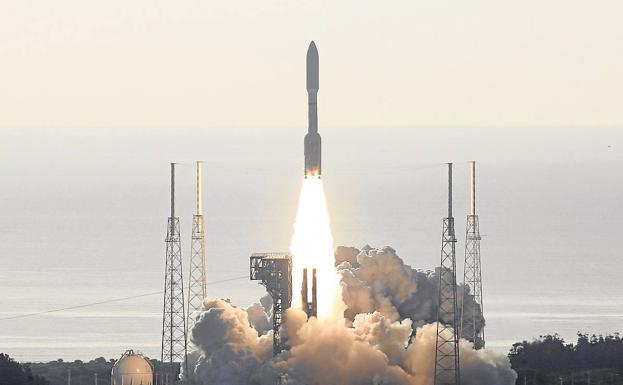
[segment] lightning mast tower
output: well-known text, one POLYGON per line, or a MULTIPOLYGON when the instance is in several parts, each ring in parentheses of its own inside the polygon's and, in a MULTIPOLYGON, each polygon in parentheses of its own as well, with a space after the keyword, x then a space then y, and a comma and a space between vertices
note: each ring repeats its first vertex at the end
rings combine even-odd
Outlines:
POLYGON ((175 216, 175 163, 171 163, 171 211, 167 226, 166 247, 166 258, 162 338, 161 362, 168 363, 168 368, 171 378, 175 378, 174 369, 176 363, 186 363, 187 353, 187 336, 183 281, 180 230, 179 218, 175 216))
POLYGON ((454 219, 452 215, 452 163, 448 163, 448 216, 443 219, 441 262, 439 270, 438 307, 434 381, 434 385, 460 385, 460 373, 457 326, 458 326, 456 273, 456 259, 455 248, 456 240, 454 228, 454 219))
POLYGON ((476 305, 466 311, 462 306, 461 319, 461 336, 473 342, 476 349, 485 348, 484 324, 481 315, 483 311, 482 280, 481 267, 480 244, 481 238, 479 230, 479 219, 476 213, 475 194, 475 161, 470 161, 470 212, 467 218, 465 255, 464 272, 464 288, 462 298, 463 302, 471 291, 476 305))
POLYGON ((188 326, 194 323, 194 313, 200 310, 204 299, 207 295, 206 284, 206 269, 205 252, 204 225, 202 205, 202 166, 203 162, 197 160, 196 165, 196 212, 193 216, 193 222, 191 244, 191 251, 189 273, 188 296, 187 310, 188 312, 188 326))

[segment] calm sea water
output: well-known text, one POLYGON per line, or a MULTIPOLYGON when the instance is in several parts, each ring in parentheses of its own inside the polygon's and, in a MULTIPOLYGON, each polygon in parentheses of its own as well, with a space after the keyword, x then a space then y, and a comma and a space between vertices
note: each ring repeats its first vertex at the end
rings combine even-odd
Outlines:
MULTIPOLYGON (((0 349, 19 360, 88 359, 100 356, 117 357, 128 347, 158 358, 160 346, 162 296, 157 295, 19 319, 3 319, 11 316, 160 291, 163 284, 165 223, 169 208, 169 161, 178 161, 178 212, 181 218, 184 254, 188 255, 194 195, 194 160, 205 160, 205 207, 209 281, 218 281, 248 275, 248 257, 253 251, 287 251, 301 182, 303 128, 256 128, 215 129, 184 128, 1 129, 0 154, 0 349)), ((432 269, 439 261, 441 220, 445 213, 446 174, 442 162, 455 161, 455 212, 458 234, 464 233, 467 192, 467 160, 478 160, 478 207, 481 223, 487 345, 506 352, 513 342, 556 331, 572 341, 577 331, 604 333, 623 330, 623 293, 620 282, 623 261, 618 242, 623 222, 623 128, 382 128, 323 128, 323 174, 336 245, 394 247, 407 263, 417 268, 432 269)), ((242 306, 249 306, 264 293, 260 286, 244 278, 209 286, 209 296, 227 298, 242 306)), ((459 269, 462 273, 463 242, 458 244, 459 269)))

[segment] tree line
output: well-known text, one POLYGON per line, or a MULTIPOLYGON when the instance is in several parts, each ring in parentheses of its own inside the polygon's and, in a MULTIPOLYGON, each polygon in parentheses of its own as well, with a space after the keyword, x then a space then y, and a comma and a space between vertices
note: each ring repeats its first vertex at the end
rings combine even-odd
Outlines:
POLYGON ((551 384, 590 385, 604 384, 623 385, 623 339, 619 333, 604 335, 590 335, 586 333, 578 333, 576 343, 567 343, 557 334, 550 334, 542 336, 532 341, 525 341, 514 343, 508 355, 512 366, 518 373, 517 385, 547 385, 551 384))
MULTIPOLYGON (((512 366, 518 373, 517 385, 623 385, 623 339, 619 333, 604 335, 590 335, 586 333, 578 333, 576 343, 566 343, 562 337, 557 334, 544 335, 531 341, 525 341, 514 343, 508 354, 512 366)), ((116 360, 100 357, 87 362, 76 360, 72 362, 66 362, 61 359, 45 363, 32 363, 20 364, 5 354, 0 353, 0 385, 66 385, 68 376, 72 377, 72 384, 80 385, 93 384, 96 376, 99 384, 109 384, 111 371, 116 360)), ((156 373, 162 370, 162 364, 156 360, 151 360, 156 373)))
MULTIPOLYGON (((92 385, 96 383, 100 385, 109 385, 111 382, 111 372, 113 367, 117 360, 100 357, 86 362, 81 360, 67 361, 60 359, 48 362, 30 363, 26 363, 20 364, 5 354, 0 354, 0 385, 67 385, 71 377, 71 385, 92 385)), ((150 360, 154 369, 154 373, 160 375, 165 372, 167 366, 163 364, 158 360, 150 360)), ((179 365, 177 365, 175 371, 179 373, 179 365)))
POLYGON ((37 375, 33 375, 32 371, 29 365, 24 365, 17 362, 11 358, 6 354, 0 353, 0 385, 49 385, 49 382, 44 378, 37 375))

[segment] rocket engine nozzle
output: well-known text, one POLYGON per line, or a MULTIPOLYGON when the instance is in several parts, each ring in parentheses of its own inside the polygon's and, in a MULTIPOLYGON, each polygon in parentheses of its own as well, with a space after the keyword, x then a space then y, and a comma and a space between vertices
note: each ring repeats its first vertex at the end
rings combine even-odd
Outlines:
POLYGON ((304 173, 306 178, 309 177, 320 177, 321 173, 321 139, 320 135, 316 132, 309 132, 305 135, 304 142, 304 147, 305 169, 304 173))

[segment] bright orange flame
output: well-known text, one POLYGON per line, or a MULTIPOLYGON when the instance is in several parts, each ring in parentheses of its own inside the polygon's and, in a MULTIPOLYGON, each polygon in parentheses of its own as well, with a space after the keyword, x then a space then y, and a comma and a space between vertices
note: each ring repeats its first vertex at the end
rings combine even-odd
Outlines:
MULTIPOLYGON (((322 180, 318 177, 307 177, 303 182, 290 250, 293 255, 293 298, 292 307, 301 308, 301 288, 304 268, 317 268, 317 282, 318 318, 323 318, 330 314, 337 301, 341 304, 341 294, 338 276, 334 264, 333 239, 330 226, 330 220, 322 180)), ((311 272, 308 272, 308 284, 311 291, 311 272)))

